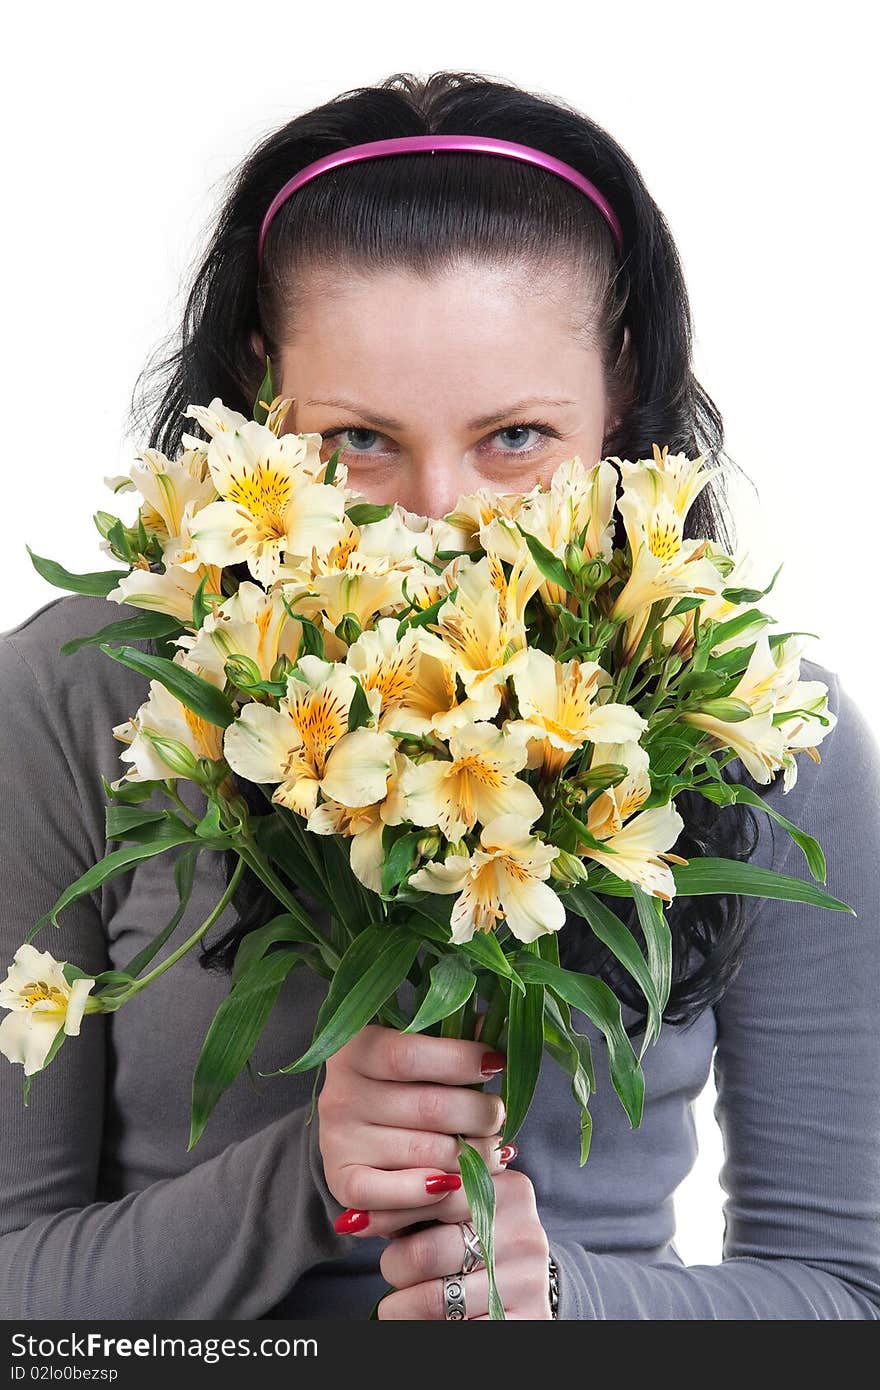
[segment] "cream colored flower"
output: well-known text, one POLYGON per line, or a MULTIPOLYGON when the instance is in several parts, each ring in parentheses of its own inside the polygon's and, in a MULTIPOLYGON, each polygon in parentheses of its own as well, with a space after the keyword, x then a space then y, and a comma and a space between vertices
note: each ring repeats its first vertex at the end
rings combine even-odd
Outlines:
POLYGON ((269 680, 278 657, 285 656, 295 663, 302 629, 300 624, 290 617, 280 592, 265 593, 259 586, 249 581, 243 581, 235 593, 207 615, 198 634, 177 638, 177 645, 186 651, 188 664, 222 688, 225 680, 224 666, 229 657, 238 654, 246 656, 256 664, 262 680, 269 680))
POLYGON ((382 885, 382 867, 385 857, 382 841, 382 832, 386 824, 400 824, 404 817, 399 789, 401 777, 408 760, 397 751, 392 756, 390 770, 384 799, 363 807, 349 808, 334 800, 325 800, 309 815, 306 829, 313 833, 329 835, 341 834, 350 837, 350 865, 355 876, 370 890, 380 894, 382 885))
POLYGON ((665 446, 662 452, 654 445, 654 460, 631 461, 614 458, 623 476, 623 493, 618 503, 630 545, 632 564, 631 574, 611 609, 611 618, 628 620, 626 651, 633 652, 642 635, 652 604, 660 599, 719 594, 727 583, 707 555, 708 541, 683 539, 687 512, 700 491, 718 470, 701 469, 702 457, 690 461, 684 454, 668 456, 665 446))
POLYGON ((459 893, 451 914, 451 940, 458 944, 471 940, 476 930, 491 931, 504 919, 516 939, 530 943, 546 933, 559 930, 565 920, 565 907, 546 881, 558 850, 532 836, 528 820, 517 814, 502 814, 484 826, 480 836, 480 847, 471 855, 452 855, 444 862, 431 862, 410 877, 410 886, 432 893, 459 893))
POLYGON ((459 840, 479 822, 484 824, 505 812, 521 817, 529 824, 543 812, 542 803, 532 789, 516 775, 526 764, 525 741, 488 723, 472 723, 456 730, 448 737, 451 759, 429 758, 408 767, 402 778, 402 791, 407 817, 419 826, 437 826, 450 841, 459 840))
MULTIPOLYGON (((287 681, 287 694, 277 708, 255 703, 247 704, 225 733, 224 748, 228 763, 241 777, 256 783, 278 783, 271 799, 306 817, 316 808, 319 792, 351 809, 368 806, 384 797, 396 746, 391 735, 362 726, 348 733, 349 711, 356 683, 346 667, 305 655, 287 681)), ((378 712, 379 696, 374 691, 367 695, 375 717, 378 712)))
POLYGON ((0 1052, 11 1062, 23 1064, 25 1076, 30 1076, 41 1069, 60 1029, 70 1036, 78 1036, 89 993, 97 982, 94 978, 78 977, 70 985, 63 974, 62 965, 48 952, 41 952, 27 942, 19 947, 5 979, 0 982, 0 1005, 10 1011, 0 1024, 0 1052))
POLYGON ((649 755, 639 743, 628 741, 593 745, 590 765, 618 764, 628 768, 627 776, 617 785, 602 792, 590 806, 585 824, 589 834, 604 842, 602 850, 583 843, 578 851, 582 857, 596 861, 624 880, 635 882, 647 892, 670 902, 676 890, 672 872, 665 859, 682 863, 682 857, 669 852, 684 827, 684 822, 672 802, 643 811, 637 810, 650 794, 649 755))
POLYGON ((597 662, 573 659, 563 664, 537 648, 529 648, 522 664, 513 677, 521 718, 505 722, 505 732, 518 732, 528 739, 528 767, 543 767, 547 779, 557 777, 574 753, 589 741, 636 741, 648 726, 646 721, 630 705, 603 701, 603 693, 612 687, 611 677, 597 662))
POLYGON ((525 607, 540 583, 540 576, 530 561, 515 564, 508 579, 497 556, 490 553, 475 563, 465 556, 451 562, 444 574, 445 581, 459 590, 454 597, 443 604, 431 629, 422 639, 423 648, 443 661, 452 651, 457 670, 469 697, 498 709, 504 684, 522 662, 526 652, 525 607))
POLYGON ((271 430, 253 420, 233 430, 218 430, 208 446, 208 464, 220 499, 199 510, 191 525, 191 535, 198 553, 206 563, 225 565, 246 562, 255 579, 267 588, 279 576, 283 555, 296 560, 309 556, 313 549, 326 552, 342 537, 345 496, 343 488, 314 482, 313 446, 303 436, 288 434, 276 437, 271 430))
POLYGON ((192 514, 216 500, 217 492, 208 465, 205 445, 197 449, 186 450, 179 458, 172 460, 155 448, 144 449, 138 456, 128 475, 144 500, 139 509, 146 531, 157 533, 163 541, 179 536, 185 508, 189 505, 192 514))
MULTIPOLYGON (((596 557, 610 559, 612 551, 617 474, 612 464, 605 459, 588 469, 577 456, 560 465, 553 474, 549 490, 538 486, 523 502, 513 521, 500 516, 483 525, 480 531, 480 542, 508 563, 530 558, 526 541, 518 527, 533 536, 561 560, 569 543, 580 545, 581 534, 585 537, 581 549, 585 562, 596 557)), ((541 590, 549 603, 577 603, 566 590, 541 576, 541 590)))
POLYGON ((790 717, 780 721, 778 725, 783 737, 783 791, 786 795, 797 781, 797 767, 794 754, 804 752, 816 763, 822 762, 816 747, 837 725, 837 715, 827 708, 828 686, 819 681, 798 681, 776 704, 774 716, 778 721, 780 716, 790 712, 790 717))
POLYGON ((207 571, 206 592, 220 593, 221 573, 217 566, 206 567, 199 562, 198 570, 167 563, 163 572, 154 572, 146 567, 136 566, 106 595, 109 600, 152 611, 160 612, 178 619, 182 625, 192 625, 193 599, 207 571))
MULTIPOLYGON (((133 717, 112 729, 113 736, 128 746, 119 756, 122 761, 130 764, 126 773, 110 785, 115 789, 134 781, 161 780, 192 775, 195 760, 203 757, 215 762, 222 760, 223 729, 204 719, 180 701, 159 680, 151 679, 147 698, 133 717)), ((210 671, 193 668, 181 651, 173 657, 174 661, 222 688, 226 678, 217 680, 210 671)))

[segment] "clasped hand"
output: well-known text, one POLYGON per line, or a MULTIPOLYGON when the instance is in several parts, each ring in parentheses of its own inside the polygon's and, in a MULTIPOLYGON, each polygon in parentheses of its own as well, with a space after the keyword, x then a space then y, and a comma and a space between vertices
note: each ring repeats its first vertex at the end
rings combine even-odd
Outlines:
MULTIPOLYGON (((534 1189, 527 1175, 506 1166, 516 1154, 516 1147, 499 1144, 505 1113, 500 1096, 471 1088, 502 1070, 506 1058, 477 1041, 444 1039, 369 1024, 328 1060, 318 1102, 319 1140, 328 1189, 346 1209, 337 1220, 336 1230, 354 1235, 382 1236, 389 1241, 380 1258, 380 1272, 394 1291, 380 1301, 379 1319, 444 1319, 442 1276, 461 1272, 465 1245, 459 1223, 471 1219, 458 1168, 458 1134, 483 1155, 496 1189, 495 1250, 496 1282, 508 1319, 550 1319, 547 1238, 538 1216, 534 1189), (428 1221, 436 1223, 412 1233, 406 1228, 428 1221)), ((464 1276, 469 1320, 488 1318, 488 1278, 483 1266, 464 1276)))

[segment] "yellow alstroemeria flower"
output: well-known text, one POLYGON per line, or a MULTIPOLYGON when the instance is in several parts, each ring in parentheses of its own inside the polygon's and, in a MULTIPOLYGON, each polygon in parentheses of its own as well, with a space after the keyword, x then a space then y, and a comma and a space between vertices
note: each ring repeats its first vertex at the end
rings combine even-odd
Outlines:
MULTIPOLYGON (((773 722, 773 716, 780 700, 785 700, 793 690, 797 682, 802 644, 790 639, 772 651, 767 634, 763 631, 757 639, 747 666, 728 698, 742 700, 754 710, 754 715, 738 722, 726 721, 710 712, 690 711, 681 714, 682 721, 703 730, 713 738, 717 748, 731 747, 755 780, 765 785, 772 781, 777 772, 787 765, 785 759, 785 740, 781 727, 773 722)), ((789 763, 789 781, 791 785, 791 771, 789 763)))
POLYGON ((314 449, 304 436, 288 434, 277 437, 271 430, 253 420, 232 431, 224 430, 215 434, 208 447, 208 463, 220 501, 210 503, 196 514, 190 528, 196 551, 206 563, 224 566, 246 562, 253 577, 267 588, 278 578, 283 555, 296 560, 309 556, 313 548, 327 552, 342 536, 345 494, 342 488, 313 481, 314 449))
POLYGON ((408 760, 396 751, 393 755, 384 799, 363 807, 349 808, 333 800, 325 800, 309 815, 306 827, 309 832, 328 835, 340 834, 351 837, 350 851, 350 865, 355 876, 369 889, 377 893, 381 892, 382 880, 382 867, 385 857, 382 841, 382 832, 386 824, 399 824, 404 819, 402 801, 399 791, 401 777, 408 760))
POLYGON ((614 458, 623 476, 623 494, 617 505, 623 518, 633 560, 631 574, 611 609, 611 618, 629 620, 626 641, 627 654, 634 651, 645 628, 651 605, 660 599, 719 594, 727 583, 707 555, 707 540, 685 540, 683 533, 687 512, 701 489, 720 470, 700 469, 703 457, 690 461, 683 453, 669 457, 665 446, 662 452, 654 445, 654 460, 631 461, 614 458))
POLYGON ((275 590, 268 594, 256 584, 244 580, 235 593, 207 614, 198 634, 179 637, 176 644, 187 652, 188 664, 222 688, 225 680, 224 665, 230 656, 240 654, 250 658, 258 668, 261 679, 268 680, 278 657, 285 656, 295 663, 302 630, 300 623, 290 617, 280 592, 275 590))
MULTIPOLYGON (((612 464, 604 459, 589 469, 577 455, 558 467, 552 476, 549 489, 538 486, 524 501, 513 522, 499 516, 481 527, 479 540, 488 549, 494 550, 502 560, 512 563, 519 557, 532 563, 526 542, 519 528, 533 536, 561 560, 569 543, 579 543, 582 531, 586 531, 582 551, 585 562, 596 557, 610 559, 612 552, 617 474, 612 464)), ((547 602, 576 607, 577 599, 555 583, 540 576, 541 592, 547 602)))
MULTIPOLYGON (((254 421, 241 413, 224 405, 220 397, 214 397, 208 406, 189 404, 184 414, 197 420, 211 439, 220 434, 233 434, 254 421)), ((296 435, 306 445, 306 452, 302 465, 303 469, 313 481, 322 481, 326 470, 327 462, 321 459, 322 437, 318 432, 307 432, 296 435)), ((296 400, 278 395, 270 403, 264 428, 280 438, 288 412, 296 400)), ((348 469, 342 462, 338 460, 333 484, 342 487, 347 483, 348 469)), ((189 434, 182 434, 182 444, 205 450, 205 442, 189 434)))
POLYGON ((491 931, 504 919, 517 940, 529 942, 562 927, 566 915, 563 903, 546 881, 558 850, 532 836, 528 820, 516 814, 502 814, 483 826, 480 837, 480 847, 471 855, 452 855, 444 862, 433 861, 414 873, 409 880, 410 886, 432 893, 460 893, 451 913, 451 940, 459 945, 471 940, 476 930, 491 931))
POLYGON ((438 539, 438 548, 466 551, 482 547, 481 530, 497 517, 512 519, 520 512, 525 496, 519 493, 497 494, 486 488, 481 488, 472 493, 460 495, 453 510, 445 515, 435 528, 438 539))
POLYGON ((186 506, 194 513, 217 499, 217 491, 208 466, 206 450, 203 443, 200 448, 185 450, 178 459, 171 460, 155 448, 144 449, 138 456, 129 473, 135 487, 144 499, 139 511, 147 532, 156 532, 162 539, 178 537, 186 506))
MULTIPOLYGON (((115 789, 133 781, 160 780, 189 776, 189 754, 193 760, 203 757, 216 762, 223 758, 223 729, 207 721, 181 702, 159 680, 151 679, 149 686, 149 695, 133 717, 112 729, 113 736, 128 746, 120 754, 120 760, 130 764, 129 771, 110 785, 115 789), (174 742, 164 747, 150 738, 151 734, 174 742), (175 745, 182 745, 183 753, 177 754, 175 745)), ((226 678, 217 679, 210 671, 200 669, 190 664, 181 651, 172 659, 221 688, 226 678)))
POLYGON ((94 978, 78 977, 70 985, 63 974, 62 965, 48 952, 42 952, 27 942, 19 947, 5 979, 0 982, 0 1005, 11 1011, 0 1024, 0 1052, 11 1062, 23 1064, 25 1076, 30 1076, 41 1069, 60 1029, 70 1036, 78 1036, 89 994, 96 982, 94 978))
MULTIPOLYGON (((224 752, 230 767, 242 777, 256 783, 278 783, 271 799, 306 817, 316 808, 319 792, 351 809, 368 806, 384 797, 396 744, 391 736, 363 725, 348 733, 349 708, 356 689, 354 679, 346 667, 305 655, 298 663, 297 673, 288 676, 287 691, 278 708, 255 703, 247 704, 224 734, 224 752)), ((376 691, 367 694, 374 716, 378 715, 380 700, 376 691)))
POLYGON ((573 659, 563 664, 537 648, 529 648, 521 666, 513 676, 521 717, 505 722, 505 732, 517 732, 528 738, 528 764, 530 768, 542 767, 548 779, 557 777, 574 753, 589 741, 637 741, 648 725, 631 705, 601 701, 603 692, 614 684, 607 672, 596 662, 573 659))
POLYGON ((454 598, 445 602, 422 640, 423 649, 445 661, 450 650, 454 655, 457 671, 469 697, 487 705, 494 702, 493 715, 498 709, 504 684, 524 658, 526 647, 524 616, 526 606, 542 579, 530 559, 514 564, 509 578, 505 576, 499 557, 491 552, 475 563, 465 556, 452 561, 444 573, 444 582, 459 589, 454 598))
POLYGON ((193 599, 207 571, 206 592, 220 593, 221 573, 217 566, 204 566, 199 560, 198 569, 167 563, 163 572, 153 572, 145 565, 137 565, 105 596, 111 601, 173 616, 183 624, 192 625, 193 599))
POLYGON ((431 758, 410 765, 404 773, 401 786, 407 818, 419 826, 438 826, 448 840, 458 841, 479 822, 484 824, 505 812, 512 813, 530 823, 543 812, 543 805, 535 793, 517 774, 526 764, 525 739, 498 729, 492 723, 472 723, 450 733, 448 743, 451 759, 431 758))
POLYGON ((797 779, 797 767, 794 754, 804 751, 813 762, 820 763, 821 759, 816 746, 837 726, 837 716, 827 707, 828 687, 821 681, 797 681, 787 694, 778 701, 774 710, 774 717, 791 710, 791 718, 778 723, 783 739, 783 794, 790 792, 797 779))
POLYGON ((603 841, 608 851, 583 844, 577 849, 582 858, 595 860, 621 878, 636 883, 649 893, 670 903, 675 893, 675 882, 667 860, 679 863, 688 862, 670 851, 684 827, 684 821, 672 802, 643 811, 637 810, 650 794, 649 754, 638 742, 594 743, 590 765, 618 764, 628 768, 627 776, 615 786, 604 790, 589 807, 585 824, 590 834, 603 841))

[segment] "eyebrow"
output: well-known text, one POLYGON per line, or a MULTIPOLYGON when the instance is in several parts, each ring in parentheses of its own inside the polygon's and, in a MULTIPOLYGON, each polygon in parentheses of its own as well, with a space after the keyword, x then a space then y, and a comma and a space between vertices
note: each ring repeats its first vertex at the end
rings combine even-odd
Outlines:
MULTIPOLYGON (((467 422, 466 429, 474 429, 483 428, 513 414, 536 405, 547 405, 561 407, 577 404, 574 400, 539 397, 531 397, 513 403, 507 409, 481 416, 467 422)), ((325 400, 310 399, 305 404, 311 406, 321 405, 350 411, 385 429, 395 430, 404 428, 402 422, 364 409, 356 403, 340 398, 325 400)))

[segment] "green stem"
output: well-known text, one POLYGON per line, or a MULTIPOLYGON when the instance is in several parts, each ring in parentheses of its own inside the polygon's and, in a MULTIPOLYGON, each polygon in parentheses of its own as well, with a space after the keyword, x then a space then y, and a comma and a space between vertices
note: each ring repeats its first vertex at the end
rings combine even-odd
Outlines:
POLYGON ((311 940, 318 948, 331 967, 335 969, 339 963, 339 955, 330 942, 314 930, 312 923, 299 903, 275 873, 270 864, 259 849, 252 837, 248 836, 235 850, 241 856, 252 870, 272 891, 294 919, 308 934, 311 940))
POLYGON ((180 811, 182 811, 187 822, 191 825, 198 823, 198 818, 182 800, 176 789, 175 782, 169 779, 163 782, 164 789, 169 798, 176 804, 180 811))
POLYGON ((507 1018, 508 1008, 508 1000, 507 989, 504 983, 500 978, 496 977, 492 987, 492 994, 487 1012, 484 1018, 480 1034, 480 1042, 485 1043, 491 1048, 497 1047, 500 1038, 507 1018))
MULTIPOLYGON (((146 975, 136 981, 120 995, 112 994, 114 1007, 118 1007, 136 994, 161 975, 194 946, 219 917, 231 900, 242 874, 244 867, 244 860, 239 856, 239 861, 223 894, 211 912, 198 928, 167 958, 146 975)), ((85 1012, 99 1012, 100 1008, 89 1008, 90 1003, 100 1006, 100 995, 87 1002, 85 1012)))

